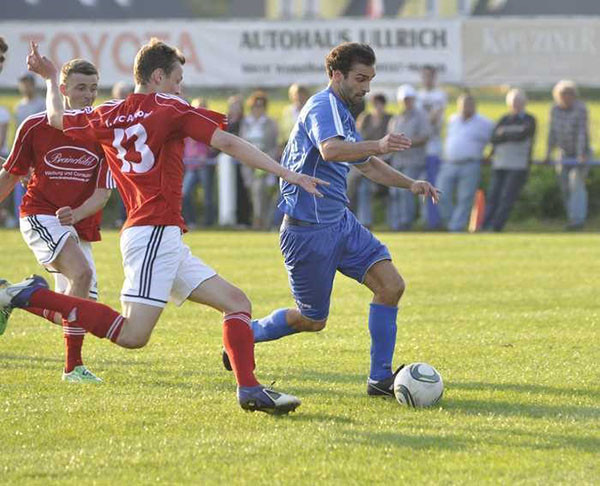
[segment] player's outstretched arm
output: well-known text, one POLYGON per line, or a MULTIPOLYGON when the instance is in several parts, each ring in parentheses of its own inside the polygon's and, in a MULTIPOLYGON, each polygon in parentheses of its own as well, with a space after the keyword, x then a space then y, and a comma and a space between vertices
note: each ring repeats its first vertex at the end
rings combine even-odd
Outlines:
POLYGON ((381 139, 372 141, 349 142, 337 137, 327 139, 319 145, 319 150, 324 160, 331 162, 349 162, 362 160, 372 156, 383 155, 393 152, 404 150, 411 147, 411 140, 403 134, 391 133, 381 139))
POLYGON ((217 129, 213 134, 210 145, 215 148, 229 155, 244 164, 250 167, 264 170, 273 174, 292 184, 298 185, 311 194, 323 197, 317 188, 318 185, 329 185, 329 183, 317 178, 293 172, 283 167, 270 157, 248 142, 234 135, 219 129, 217 129))
POLYGON ((78 207, 74 209, 68 206, 62 207, 56 211, 56 215, 62 225, 74 225, 83 219, 96 213, 104 208, 110 197, 111 193, 111 189, 97 188, 91 196, 87 199, 78 207))
MULTIPOLYGON (((11 193, 19 179, 19 177, 12 174, 3 169, 0 169, 0 202, 2 201, 11 193)), ((1 165, 6 161, 1 158, 0 159, 1 165)))
POLYGON ((398 187, 408 189, 416 195, 422 195, 426 197, 430 197, 434 203, 438 203, 440 193, 438 189, 433 186, 427 181, 415 180, 405 175, 401 172, 393 168, 377 157, 370 157, 368 161, 362 164, 356 164, 355 166, 364 176, 377 183, 391 187, 398 187))
POLYGON ((47 87, 46 102, 47 115, 49 124, 54 127, 61 130, 63 129, 63 124, 64 104, 59 90, 58 77, 58 71, 54 63, 47 58, 39 53, 38 44, 30 41, 30 52, 27 57, 27 66, 29 70, 39 75, 45 79, 47 87))

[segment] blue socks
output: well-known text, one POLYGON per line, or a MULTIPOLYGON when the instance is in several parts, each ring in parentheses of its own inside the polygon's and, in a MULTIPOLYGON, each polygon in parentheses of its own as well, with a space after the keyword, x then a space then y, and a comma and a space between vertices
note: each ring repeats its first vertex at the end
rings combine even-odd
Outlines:
POLYGON ((294 334, 298 332, 287 324, 286 316, 288 308, 274 310, 271 314, 261 319, 252 321, 251 325, 254 335, 254 342, 261 342, 275 340, 288 335, 294 334))
POLYGON ((392 363, 396 339, 397 328, 396 321, 398 311, 398 307, 392 307, 381 304, 371 303, 370 306, 369 321, 368 325, 371 338, 371 365, 369 378, 375 381, 379 381, 389 378, 392 374, 392 363))

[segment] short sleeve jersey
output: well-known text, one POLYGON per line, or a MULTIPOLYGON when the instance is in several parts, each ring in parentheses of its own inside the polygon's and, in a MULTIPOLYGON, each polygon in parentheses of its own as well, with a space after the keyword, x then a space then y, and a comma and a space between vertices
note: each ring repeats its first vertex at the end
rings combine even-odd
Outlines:
MULTIPOLYGON (((23 198, 20 210, 20 217, 35 215, 54 215, 57 209, 64 206, 78 207, 93 194, 96 188, 113 188, 113 183, 104 158, 104 154, 100 145, 87 139, 76 143, 70 138, 48 124, 46 112, 27 117, 18 129, 12 150, 3 167, 10 174, 21 177, 30 175, 26 193, 23 198)), ((100 241, 101 211, 74 225, 81 239, 88 241, 100 241)))
POLYGON ((331 89, 327 88, 311 97, 304 106, 292 131, 282 157, 282 165, 292 171, 320 178, 330 183, 330 186, 319 186, 324 198, 319 198, 301 189, 282 180, 280 184, 282 199, 279 205, 283 212, 293 217, 304 221, 316 223, 332 223, 341 219, 348 204, 346 179, 351 164, 361 163, 365 160, 349 162, 326 162, 320 154, 319 145, 330 138, 338 137, 346 141, 353 142, 362 140, 356 128, 355 121, 347 106, 335 94, 331 89))
POLYGON ((77 140, 93 140, 102 144, 108 164, 127 210, 127 219, 123 227, 146 225, 175 225, 185 229, 181 212, 184 166, 182 160, 184 140, 187 136, 209 145, 216 128, 226 128, 226 115, 199 108, 193 108, 185 100, 173 95, 155 93, 151 94, 131 94, 124 100, 111 100, 93 109, 66 111, 63 118, 64 133, 77 140))

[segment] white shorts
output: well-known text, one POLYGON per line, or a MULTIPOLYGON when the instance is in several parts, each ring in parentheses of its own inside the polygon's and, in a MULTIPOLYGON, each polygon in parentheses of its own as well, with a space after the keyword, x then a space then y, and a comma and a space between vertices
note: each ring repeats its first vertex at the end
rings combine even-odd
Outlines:
POLYGON ((57 217, 50 215, 35 215, 20 218, 20 230, 25 241, 34 254, 39 264, 43 266, 50 272, 54 274, 56 291, 62 293, 66 291, 68 284, 68 280, 54 268, 52 264, 61 252, 69 236, 73 237, 83 252, 92 270, 93 274, 89 297, 96 300, 98 296, 98 289, 96 269, 93 257, 91 243, 86 241, 81 241, 74 227, 61 225, 57 217))
POLYGON ((206 280, 216 275, 216 272, 199 258, 192 255, 188 246, 183 243, 180 227, 174 226, 132 226, 122 232, 120 242, 125 278, 121 294, 121 301, 136 302, 163 308, 169 300, 180 307, 193 290, 206 280))

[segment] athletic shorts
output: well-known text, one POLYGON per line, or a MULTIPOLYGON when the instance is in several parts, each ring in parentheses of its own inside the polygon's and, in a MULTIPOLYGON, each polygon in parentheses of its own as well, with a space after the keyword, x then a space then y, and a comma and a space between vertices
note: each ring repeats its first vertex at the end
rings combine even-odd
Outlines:
POLYGON ((302 315, 313 320, 323 320, 329 315, 330 299, 335 275, 338 271, 362 284, 368 270, 376 263, 383 260, 392 260, 388 249, 368 229, 362 226, 351 211, 347 210, 341 220, 335 223, 309 226, 299 226, 283 223, 280 234, 280 245, 293 296, 302 315))
POLYGON ((216 272, 199 258, 192 255, 188 246, 183 243, 181 229, 176 226, 133 226, 122 231, 120 243, 125 277, 121 293, 121 301, 136 302, 163 308, 169 300, 179 306, 187 299, 193 290, 206 280, 216 275, 216 272))
POLYGON ((79 239, 76 229, 72 226, 62 226, 57 217, 50 215, 32 215, 20 219, 20 230, 25 241, 34 254, 38 263, 54 274, 56 291, 62 293, 66 291, 68 284, 66 277, 55 270, 53 263, 61 252, 69 236, 77 242, 92 270, 93 274, 89 297, 97 301, 98 287, 96 269, 93 257, 91 243, 79 239))

